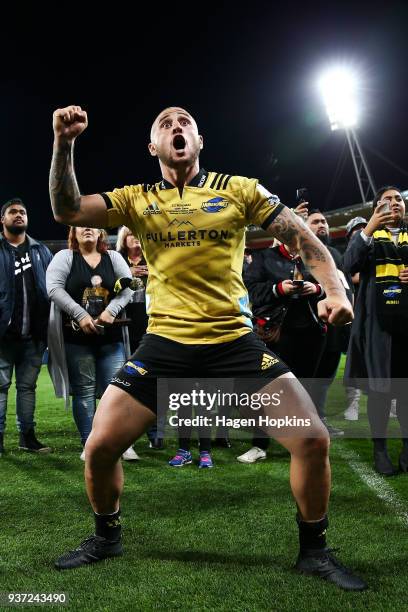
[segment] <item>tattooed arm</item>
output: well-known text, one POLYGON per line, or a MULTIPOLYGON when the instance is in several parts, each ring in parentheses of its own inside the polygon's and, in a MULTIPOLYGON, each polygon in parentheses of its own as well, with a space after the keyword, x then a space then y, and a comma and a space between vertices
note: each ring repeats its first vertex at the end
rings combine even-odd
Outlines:
POLYGON ((100 194, 81 196, 75 174, 73 161, 74 141, 87 128, 87 113, 78 106, 70 106, 55 111, 53 117, 54 141, 53 154, 49 179, 49 187, 51 203, 55 220, 68 225, 95 227, 99 228, 106 227, 108 218, 105 201, 100 194))
POLYGON ((285 207, 276 217, 266 230, 290 248, 291 252, 297 251, 301 257, 305 265, 313 276, 324 287, 327 297, 318 303, 318 311, 321 318, 335 325, 343 325, 352 320, 353 316, 351 306, 348 300, 342 283, 338 275, 336 267, 330 252, 297 215, 285 207))

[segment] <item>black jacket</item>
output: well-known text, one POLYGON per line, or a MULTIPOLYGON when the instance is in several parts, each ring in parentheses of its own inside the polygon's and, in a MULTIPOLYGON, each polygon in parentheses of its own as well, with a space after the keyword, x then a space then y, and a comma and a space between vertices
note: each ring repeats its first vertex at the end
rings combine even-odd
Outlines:
MULTIPOLYGON (((328 325, 328 329, 326 347, 326 351, 335 352, 346 352, 350 335, 350 325, 335 327, 331 325, 328 325)), ((332 256, 336 265, 337 270, 345 275, 343 280, 348 287, 348 290, 345 286, 347 296, 351 304, 353 303, 353 285, 351 276, 345 268, 344 266, 343 259, 339 251, 334 247, 326 245, 332 256)))
POLYGON ((349 243, 343 259, 345 268, 350 274, 360 273, 359 289, 355 307, 355 318, 352 325, 350 341, 344 375, 346 383, 366 390, 369 389, 380 392, 388 392, 390 387, 392 338, 391 334, 381 328, 377 314, 376 287, 376 275, 373 240, 369 245, 365 242, 360 233, 356 233, 352 238, 349 243))
MULTIPOLYGON (((46 246, 35 240, 27 235, 30 257, 37 295, 37 308, 35 321, 33 321, 33 338, 40 340, 46 340, 49 312, 49 301, 47 293, 45 276, 46 270, 52 258, 52 254, 46 246)), ((10 323, 14 307, 15 291, 15 260, 14 251, 2 234, 0 234, 0 340, 4 335, 10 323)))
MULTIPOLYGON (((252 262, 243 273, 243 278, 248 291, 252 309, 255 313, 260 308, 266 306, 284 306, 288 308, 281 331, 309 330, 324 331, 317 318, 317 303, 323 296, 323 289, 318 285, 319 293, 306 297, 290 296, 282 296, 279 291, 279 283, 285 280, 294 278, 295 270, 295 261, 281 245, 276 247, 254 251, 252 255, 252 262)), ((307 272, 303 262, 299 261, 299 269, 302 273, 304 280, 316 283, 315 279, 307 272)))

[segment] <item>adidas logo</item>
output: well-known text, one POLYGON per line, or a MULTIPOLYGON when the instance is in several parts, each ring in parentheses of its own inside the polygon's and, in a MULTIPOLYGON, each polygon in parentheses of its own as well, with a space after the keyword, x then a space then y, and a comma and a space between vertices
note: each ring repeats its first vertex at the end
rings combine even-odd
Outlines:
POLYGON ((265 370, 269 368, 279 362, 279 360, 275 357, 273 357, 265 353, 264 353, 262 358, 261 369, 265 370))
POLYGON ((159 214, 163 214, 162 213, 157 203, 155 202, 152 203, 151 202, 145 210, 144 209, 143 215, 159 214))

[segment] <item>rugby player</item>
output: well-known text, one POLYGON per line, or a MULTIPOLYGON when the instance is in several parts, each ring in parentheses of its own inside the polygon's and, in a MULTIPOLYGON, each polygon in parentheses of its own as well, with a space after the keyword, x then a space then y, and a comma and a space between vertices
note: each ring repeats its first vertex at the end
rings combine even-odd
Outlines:
POLYGON ((241 278, 246 225, 260 225, 284 244, 297 249, 313 275, 324 288, 327 297, 319 303, 319 317, 335 325, 344 325, 352 319, 352 311, 329 251, 300 219, 254 179, 206 171, 198 164, 203 141, 194 118, 184 108, 172 107, 162 110, 153 122, 148 148, 151 155, 158 158, 163 179, 152 185, 138 184, 91 195, 81 195, 75 175, 73 157, 75 140, 88 126, 87 113, 78 105, 55 110, 53 117, 54 145, 50 176, 50 196, 55 220, 68 225, 104 228, 125 224, 140 241, 150 273, 146 292, 149 318, 148 330, 136 352, 116 375, 101 399, 86 446, 85 480, 88 496, 94 512, 96 531, 77 548, 61 556, 55 564, 58 569, 70 569, 122 554, 119 501, 124 481, 120 458, 123 452, 146 431, 155 418, 157 377, 206 377, 263 379, 261 387, 271 395, 282 392, 285 399, 279 407, 271 407, 267 416, 278 417, 293 414, 304 422, 312 422, 307 432, 286 430, 269 431, 291 454, 290 482, 297 509, 300 549, 296 567, 301 573, 317 575, 347 590, 364 590, 364 581, 340 564, 326 544, 327 510, 330 489, 329 436, 305 390, 289 370, 252 331, 247 293, 241 278))

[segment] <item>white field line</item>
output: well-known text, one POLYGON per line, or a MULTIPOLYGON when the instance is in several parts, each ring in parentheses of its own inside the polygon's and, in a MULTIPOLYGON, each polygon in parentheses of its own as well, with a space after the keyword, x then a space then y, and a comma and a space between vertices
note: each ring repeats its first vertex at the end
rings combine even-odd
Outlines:
POLYGON ((370 467, 366 463, 362 462, 358 453, 350 449, 343 448, 336 449, 342 458, 346 460, 351 468, 368 487, 373 491, 375 495, 385 503, 404 526, 408 528, 408 513, 406 509, 407 504, 399 496, 389 484, 370 467))

